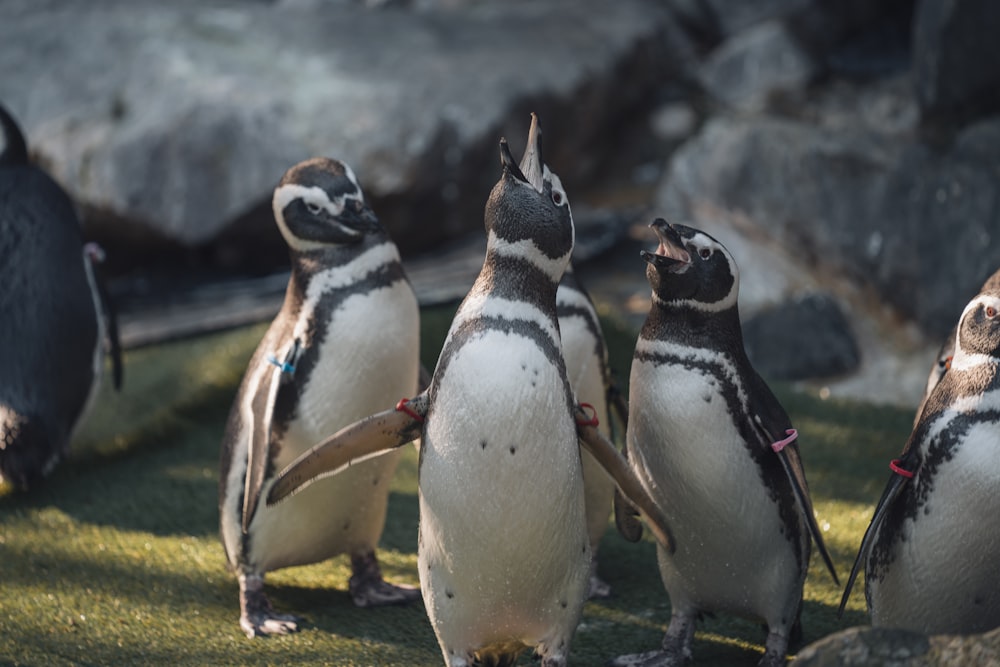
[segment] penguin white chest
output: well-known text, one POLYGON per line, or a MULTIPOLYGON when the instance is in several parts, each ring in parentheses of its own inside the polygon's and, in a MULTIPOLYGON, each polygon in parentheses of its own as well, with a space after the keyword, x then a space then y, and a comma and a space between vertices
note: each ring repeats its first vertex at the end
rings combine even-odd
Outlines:
POLYGON ((439 381, 422 442, 420 477, 421 515, 419 565, 425 604, 441 643, 461 651, 515 638, 533 646, 558 628, 561 633, 574 626, 582 605, 591 556, 584 517, 582 474, 575 427, 567 406, 564 381, 557 365, 533 341, 511 333, 489 331, 463 345, 450 360, 439 381))
POLYGON ((630 418, 627 436, 630 459, 634 469, 669 521, 677 543, 674 555, 659 554, 661 576, 675 606, 747 614, 767 619, 782 614, 796 603, 796 585, 804 575, 793 544, 785 535, 778 509, 739 433, 729 400, 739 396, 742 388, 697 365, 663 364, 634 360, 631 378, 630 418))
MULTIPOLYGON (((347 297, 333 314, 315 351, 315 365, 299 394, 294 414, 278 446, 275 469, 280 470, 305 451, 344 426, 380 410, 415 392, 418 372, 418 309, 412 291, 405 282, 347 297)), ((264 570, 318 561, 340 553, 374 548, 382 532, 391 478, 402 450, 397 450, 353 466, 329 478, 320 481, 283 502, 273 506, 260 505, 252 523, 251 560, 264 570)), ((261 494, 265 497, 274 480, 266 481, 261 494)))
MULTIPOLYGON (((287 432, 288 452, 283 451, 281 465, 288 463, 296 456, 343 426, 392 404, 400 398, 412 395, 416 388, 419 348, 419 316, 417 304, 409 285, 401 281, 392 285, 349 297, 340 304, 327 322, 313 352, 315 365, 300 393, 293 419, 287 432)), ((301 339, 308 339, 308 323, 304 317, 298 326, 301 339)))
MULTIPOLYGON (((901 527, 902 539, 894 542, 894 553, 880 576, 866 578, 873 624, 897 626, 934 634, 983 632, 1000 624, 1000 584, 997 579, 995 557, 1000 551, 1000 504, 995 490, 1000 487, 1000 464, 997 459, 997 444, 1000 440, 1000 425, 993 422, 981 422, 971 426, 949 459, 940 461, 929 482, 931 486, 915 517, 906 519, 901 527)), ((922 470, 913 482, 923 486, 922 470)))

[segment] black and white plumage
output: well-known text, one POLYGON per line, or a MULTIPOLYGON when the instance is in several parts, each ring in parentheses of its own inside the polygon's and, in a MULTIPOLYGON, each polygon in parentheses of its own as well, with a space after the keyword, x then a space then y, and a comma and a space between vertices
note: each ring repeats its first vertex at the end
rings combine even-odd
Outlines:
POLYGON ((953 356, 950 366, 928 397, 900 458, 891 463, 892 473, 864 537, 840 605, 844 608, 860 566, 864 566, 868 609, 874 626, 902 628, 929 634, 967 634, 988 631, 1000 625, 1000 581, 997 577, 997 555, 1000 551, 1000 459, 997 454, 1000 443, 1000 289, 993 288, 976 296, 965 308, 958 324, 953 356))
POLYGON ((240 582, 241 626, 248 636, 297 630, 296 617, 274 613, 262 589, 266 571, 315 562, 348 553, 352 566, 350 593, 357 606, 397 603, 420 598, 417 590, 393 586, 383 581, 374 552, 384 525, 390 481, 398 460, 398 452, 368 461, 314 486, 286 504, 270 507, 260 501, 278 471, 306 450, 341 427, 367 415, 394 398, 412 395, 417 387, 419 344, 419 312, 416 298, 403 270, 398 250, 368 205, 355 175, 347 165, 335 160, 315 157, 289 169, 274 191, 273 208, 276 222, 290 248, 292 271, 283 305, 252 358, 231 410, 222 447, 219 503, 221 536, 230 566, 236 571, 240 582))
MULTIPOLYGON (((577 276, 570 260, 559 284, 556 295, 556 305, 561 344, 568 379, 577 401, 593 406, 600 431, 605 438, 612 439, 608 396, 611 389, 611 380, 607 357, 607 348, 597 313, 590 296, 577 276)), ((589 580, 588 597, 608 597, 611 587, 597 575, 597 552, 602 538, 607 529, 615 488, 615 484, 590 452, 581 451, 585 493, 585 511, 592 554, 591 574, 589 580)), ((528 140, 520 165, 522 172, 530 172, 530 163, 536 160, 543 166, 542 183, 550 183, 553 190, 565 192, 561 180, 543 160, 541 131, 537 116, 533 113, 528 140)), ((571 207, 567 197, 566 205, 572 220, 571 207)))
POLYGON ((765 621, 768 633, 762 665, 783 665, 790 636, 797 625, 810 552, 811 532, 833 574, 833 569, 815 522, 797 446, 792 441, 777 453, 771 444, 786 439, 793 426, 781 405, 752 367, 744 350, 738 311, 739 272, 732 256, 719 242, 703 232, 657 219, 650 225, 660 240, 655 253, 643 252, 653 293, 651 310, 638 339, 631 372, 627 444, 629 461, 671 526, 677 549, 673 554, 658 548, 659 571, 671 601, 672 617, 660 651, 619 657, 613 665, 674 665, 690 658, 696 619, 701 612, 725 612, 765 621))
MULTIPOLYGON (((589 295, 576 275, 570 263, 557 291, 557 309, 562 347, 568 379, 578 402, 593 406, 602 436, 613 441, 609 404, 609 393, 612 389, 606 345, 598 316, 589 295)), ((601 598, 610 596, 611 588, 597 573, 598 552, 601 540, 607 529, 615 490, 615 483, 589 451, 583 450, 581 454, 585 494, 585 512, 592 555, 592 563, 587 597, 601 598)))
POLYGON ((421 449, 420 482, 421 527, 418 563, 425 604, 447 664, 451 667, 470 665, 477 655, 510 659, 522 646, 535 647, 546 666, 563 665, 586 596, 591 556, 584 515, 583 483, 573 410, 574 402, 561 351, 554 295, 572 251, 574 234, 565 193, 542 179, 542 164, 535 158, 523 171, 513 162, 505 142, 502 146, 504 170, 486 205, 487 253, 481 273, 455 315, 429 389, 430 406, 421 449), (470 491, 482 500, 469 503, 470 491))
POLYGON ((0 462, 0 480, 22 490, 31 487, 47 475, 68 451, 73 434, 92 402, 102 375, 106 343, 113 355, 115 387, 121 384, 121 362, 114 316, 95 265, 102 257, 98 247, 83 242, 81 226, 69 196, 45 172, 30 163, 24 137, 12 116, 0 105, 0 311, 0 462))
MULTIPOLYGON (((914 424, 918 421, 923 410, 924 405, 934 388, 949 369, 952 359, 955 345, 957 330, 957 325, 945 339, 938 351, 928 376, 924 393, 915 415, 914 424)), ((980 293, 1000 291, 1000 270, 996 270, 986 281, 980 289, 980 293)))
POLYGON ((482 270, 454 317, 429 388, 411 401, 353 424, 314 448, 281 473, 267 500, 276 504, 319 479, 422 435, 419 470, 420 516, 418 567, 425 605, 447 665, 511 664, 525 647, 535 647, 544 667, 563 666, 586 596, 591 557, 585 517, 579 442, 584 444, 646 515, 657 539, 669 545, 669 531, 623 459, 575 404, 561 350, 555 296, 573 245, 573 230, 565 195, 544 177, 540 160, 531 158, 521 170, 501 141, 503 172, 486 205, 487 252, 482 270))

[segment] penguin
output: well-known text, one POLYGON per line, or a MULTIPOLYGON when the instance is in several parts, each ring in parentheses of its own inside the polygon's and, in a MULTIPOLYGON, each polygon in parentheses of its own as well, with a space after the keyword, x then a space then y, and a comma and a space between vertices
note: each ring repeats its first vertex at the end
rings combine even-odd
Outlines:
POLYGON ((701 231, 657 218, 650 225, 660 241, 655 252, 641 251, 652 290, 652 305, 637 342, 631 369, 627 454, 638 478, 670 524, 677 547, 673 555, 658 547, 658 568, 673 611, 661 650, 618 657, 612 665, 674 665, 690 658, 696 620, 701 613, 725 612, 763 621, 769 630, 761 666, 783 665, 790 636, 797 631, 812 535, 835 581, 837 577, 816 523, 792 424, 784 409, 749 362, 744 348, 738 310, 739 270, 733 257, 720 242, 701 231))
MULTIPOLYGON (((556 292, 556 308, 562 349, 568 380, 577 400, 593 406, 602 436, 613 441, 609 416, 609 395, 612 390, 607 348, 598 316, 592 300, 575 272, 571 257, 556 292)), ((616 485, 589 452, 584 449, 581 453, 585 495, 585 512, 592 556, 587 598, 605 598, 610 596, 611 586, 597 575, 597 554, 600 542, 607 528, 616 485)), ((543 181, 551 182, 554 189, 566 192, 560 179, 543 160, 541 131, 536 114, 532 114, 527 145, 519 167, 524 174, 530 172, 530 162, 535 159, 543 166, 543 181)), ((572 221, 571 207, 567 197, 566 206, 572 221)))
MULTIPOLYGON (((924 392, 914 418, 914 426, 918 422, 924 406, 930 394, 950 367, 954 350, 957 331, 957 325, 945 339, 936 356, 928 376, 924 392)), ((980 289, 979 293, 1000 290, 1000 270, 996 270, 985 282, 980 289)))
POLYGON ((278 503, 318 480, 420 436, 418 570, 426 610, 447 666, 512 665, 521 651, 533 646, 544 667, 563 666, 586 598, 591 562, 591 548, 586 524, 580 442, 584 443, 646 516, 656 538, 669 545, 669 527, 662 522, 623 459, 597 429, 592 410, 576 404, 565 368, 556 309, 556 292, 573 248, 574 232, 565 193, 544 177, 538 151, 519 168, 504 139, 500 143, 502 174, 486 202, 484 220, 488 239, 483 268, 455 315, 427 391, 351 425, 312 449, 279 474, 267 502, 278 503))
POLYGON ((995 491, 1000 480, 1000 466, 996 454, 1000 436, 1000 286, 995 286, 971 299, 960 317, 951 365, 929 396, 900 457, 890 463, 891 475, 865 534, 841 600, 840 611, 844 609, 860 567, 865 568, 866 602, 873 626, 899 628, 927 634, 969 634, 985 632, 1000 625, 1000 587, 996 574, 996 554, 1000 552, 1000 502, 995 491))
MULTIPOLYGON (((571 261, 557 291, 557 312, 561 338, 561 345, 569 381, 577 401, 593 405, 601 434, 612 442, 614 437, 611 427, 609 394, 613 391, 605 341, 598 316, 588 293, 574 271, 571 261)), ((585 513, 592 557, 588 588, 588 598, 608 598, 611 594, 611 586, 598 575, 598 549, 608 526, 616 485, 590 452, 584 449, 581 453, 585 496, 585 513)))
POLYGON ((98 246, 84 243, 81 226, 70 197, 48 174, 30 162, 23 133, 10 113, 0 104, 0 258, 0 369, 0 481, 22 492, 36 486, 68 452, 74 434, 95 399, 103 374, 106 348, 111 356, 115 388, 120 388, 122 380, 121 355, 114 312, 97 265, 104 255, 98 246))
POLYGON ((418 589, 384 582, 375 551, 384 526, 390 482, 401 452, 394 452, 359 465, 317 485, 288 503, 272 507, 259 502, 283 467, 324 437, 381 407, 387 398, 416 391, 419 365, 419 314, 417 300, 403 269, 398 249, 367 203, 354 171, 341 161, 314 157, 288 169, 273 193, 273 215, 290 250, 291 274, 283 304, 252 357, 232 405, 221 447, 219 497, 220 533, 229 565, 239 580, 240 626, 248 637, 296 632, 299 618, 274 611, 263 589, 265 573, 281 568, 318 562, 343 553, 350 556, 352 572, 348 588, 354 604, 360 607, 404 603, 419 599, 418 589))

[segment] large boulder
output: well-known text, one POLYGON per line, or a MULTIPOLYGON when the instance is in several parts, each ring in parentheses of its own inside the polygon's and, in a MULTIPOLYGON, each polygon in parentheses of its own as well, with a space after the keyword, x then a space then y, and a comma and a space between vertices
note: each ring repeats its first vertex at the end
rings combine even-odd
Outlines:
POLYGON ((659 4, 642 0, 552 0, 542 3, 475 2, 372 8, 362 3, 194 1, 164 3, 117 0, 72 3, 38 0, 11 0, 0 7, 0 97, 24 125, 38 157, 83 206, 89 220, 138 222, 186 246, 204 243, 240 217, 257 210, 265 219, 271 191, 287 166, 312 155, 334 155, 352 165, 393 232, 406 246, 425 247, 464 230, 480 228, 482 203, 497 175, 497 139, 507 131, 515 145, 525 135, 529 111, 540 111, 551 159, 571 181, 595 167, 595 156, 613 141, 606 129, 642 101, 682 63, 683 38, 659 4))
POLYGON ((768 380, 799 380, 823 378, 846 374, 857 369, 860 363, 860 352, 849 322, 833 295, 821 292, 809 292, 762 310, 746 320, 743 326, 744 341, 747 353, 756 370, 768 380))
POLYGON ((1000 25, 1000 4, 992 0, 919 0, 913 27, 913 63, 916 93, 924 113, 931 117, 942 116, 966 118, 1000 110, 1000 59, 996 43, 1000 25))
POLYGON ((847 629, 824 638, 802 649, 792 663, 792 667, 880 667, 890 665, 901 667, 965 667, 971 665, 1000 665, 1000 628, 981 635, 943 635, 929 636, 904 630, 863 626, 847 629))
POLYGON ((785 251, 816 268, 872 288, 905 319, 915 322, 934 335, 943 335, 953 324, 962 306, 1000 263, 1000 202, 996 184, 1000 178, 1000 117, 966 129, 950 146, 940 149, 906 137, 892 136, 862 128, 834 130, 807 123, 771 117, 748 119, 717 117, 674 155, 659 201, 665 214, 680 219, 698 219, 700 210, 725 211, 781 245, 785 251))
POLYGON ((707 92, 727 106, 749 112, 762 110, 767 107, 770 97, 781 92, 805 88, 821 71, 818 63, 783 22, 775 20, 757 24, 728 39, 710 54, 700 71, 700 81, 707 92))

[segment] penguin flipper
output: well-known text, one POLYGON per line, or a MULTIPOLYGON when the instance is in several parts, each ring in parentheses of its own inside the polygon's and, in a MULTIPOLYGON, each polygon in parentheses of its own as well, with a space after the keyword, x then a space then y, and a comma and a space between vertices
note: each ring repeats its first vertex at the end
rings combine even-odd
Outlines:
POLYGON ((653 500, 644 489, 625 459, 618 451, 599 431, 589 416, 581 407, 577 406, 575 415, 576 419, 578 436, 581 443, 612 478, 624 496, 644 514, 657 541, 671 554, 675 550, 668 523, 653 500))
POLYGON ((117 312, 103 276, 99 268, 99 261, 92 253, 84 253, 91 265, 94 284, 100 307, 99 316, 103 318, 105 325, 109 355, 111 359, 113 387, 118 391, 122 390, 123 372, 122 351, 117 318, 117 312))
POLYGON ((871 521, 864 535, 857 555, 845 587, 838 610, 838 618, 842 615, 856 579, 863 562, 867 561, 874 543, 874 540, 889 509, 906 485, 908 478, 898 474, 893 474, 888 483, 877 505, 871 521))
POLYGON ((822 534, 816 520, 806 486, 804 484, 804 474, 803 469, 797 448, 785 447, 777 455, 790 481, 794 493, 803 511, 807 525, 819 552, 836 585, 840 585, 833 561, 822 538, 822 534))
POLYGON ((752 415, 753 425, 766 446, 774 450, 788 479, 809 531, 825 564, 835 583, 839 586, 839 579, 818 525, 814 513, 803 466, 796 441, 797 433, 792 429, 790 420, 769 389, 763 395, 770 398, 770 410, 755 411, 752 415), (783 440, 775 436, 775 431, 782 434, 789 434, 792 436, 783 440))
POLYGON ((429 406, 429 400, 426 392, 409 401, 401 401, 395 408, 372 415, 342 429, 302 454, 279 473, 267 497, 267 505, 273 505, 320 479, 331 476, 349 466, 411 442, 420 436, 424 419, 429 406))
POLYGON ((261 383, 251 401, 248 413, 243 416, 250 425, 251 441, 248 447, 248 458, 244 492, 242 518, 242 531, 246 533, 257 507, 268 465, 274 405, 281 382, 282 368, 277 367, 264 373, 261 383))
POLYGON ((607 400, 609 405, 614 411, 618 418, 621 422, 623 430, 627 431, 629 412, 628 403, 616 381, 612 378, 607 390, 607 400))
POLYGON ((620 535, 627 541, 633 543, 638 542, 641 538, 643 530, 642 525, 638 518, 639 516, 639 511, 622 493, 620 489, 616 486, 613 499, 613 503, 615 523, 620 535))

